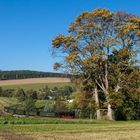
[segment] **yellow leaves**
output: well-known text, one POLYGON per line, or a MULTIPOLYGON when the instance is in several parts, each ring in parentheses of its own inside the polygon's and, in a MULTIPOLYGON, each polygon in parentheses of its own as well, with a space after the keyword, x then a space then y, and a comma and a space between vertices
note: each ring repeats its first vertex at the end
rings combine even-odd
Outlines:
POLYGON ((133 29, 137 29, 137 26, 134 24, 130 23, 123 26, 123 28, 124 30, 129 31, 133 29))
POLYGON ((138 28, 135 24, 131 23, 128 23, 122 26, 121 27, 118 31, 118 35, 120 36, 124 35, 128 35, 133 31, 137 31, 138 29, 136 28, 138 28))
POLYGON ((60 46, 64 41, 65 37, 62 35, 57 36, 53 41, 52 39, 52 46, 57 48, 61 47, 60 46))
POLYGON ((87 60, 82 60, 84 61, 81 61, 82 66, 83 66, 87 67, 88 65, 87 60))
POLYGON ((71 25, 70 29, 75 28, 77 24, 83 22, 83 23, 87 21, 88 21, 90 22, 85 25, 88 27, 92 27, 91 21, 92 22, 94 22, 94 18, 103 17, 101 18, 107 19, 111 18, 113 15, 113 13, 106 9, 96 9, 98 10, 94 10, 93 12, 85 12, 83 13, 79 16, 77 18, 74 24, 71 25))
MULTIPOLYGON (((107 55, 107 48, 110 52, 109 53, 111 54, 112 49, 127 46, 133 44, 134 40, 138 40, 138 38, 140 35, 140 28, 139 30, 140 19, 134 16, 127 14, 123 13, 117 14, 118 13, 113 13, 106 9, 98 9, 91 12, 85 12, 78 16, 76 20, 70 27, 69 34, 68 36, 60 35, 55 38, 52 42, 53 47, 58 48, 59 48, 59 54, 60 52, 64 53, 64 56, 69 55, 65 58, 65 62, 69 65, 72 64, 72 66, 78 62, 79 65, 87 68, 88 69, 95 67, 96 67, 97 64, 100 65, 104 62, 107 55), (101 56, 101 60, 98 56, 96 55, 101 56), (96 56, 90 56, 94 54, 96 56)), ((119 58, 122 59, 129 58, 129 56, 124 56, 123 54, 124 58, 119 58)))
POLYGON ((58 48, 62 45, 66 45, 67 42, 71 42, 69 41, 72 40, 72 36, 68 35, 70 36, 66 36, 61 35, 57 36, 53 41, 52 39, 52 45, 54 48, 58 48))
POLYGON ((98 10, 94 10, 92 13, 92 16, 101 17, 108 18, 113 16, 113 12, 112 14, 109 10, 105 9, 96 9, 98 10))
POLYGON ((86 27, 93 27, 95 26, 91 23, 87 23, 83 25, 86 27))
POLYGON ((75 22, 71 24, 68 30, 68 32, 70 32, 74 30, 76 26, 76 23, 75 22))
POLYGON ((89 12, 84 12, 79 16, 77 17, 76 22, 80 22, 82 19, 89 18, 90 14, 89 12))
POLYGON ((118 58, 122 61, 121 62, 120 64, 124 64, 123 63, 125 64, 127 61, 126 60, 130 58, 132 54, 130 53, 131 47, 125 47, 119 50, 118 58))
POLYGON ((84 28, 86 28, 94 30, 100 30, 101 29, 100 25, 97 25, 93 23, 88 22, 84 24, 83 27, 84 28))
POLYGON ((94 56, 96 55, 89 57, 81 61, 81 65, 85 68, 87 69, 91 69, 95 67, 96 67, 96 63, 97 65, 100 58, 100 56, 98 55, 94 56))
POLYGON ((135 26, 136 32, 139 37, 140 35, 140 18, 134 17, 133 18, 132 16, 131 21, 135 26))
POLYGON ((135 17, 131 17, 130 20, 131 22, 137 24, 137 25, 140 24, 140 18, 135 17))
POLYGON ((138 35, 140 34, 139 29, 140 31, 140 18, 138 18, 134 16, 132 18, 131 16, 129 23, 127 23, 121 27, 120 32, 122 32, 124 34, 129 34, 131 31, 135 31, 138 35))
POLYGON ((140 30, 138 30, 137 33, 140 37, 140 30))
POLYGON ((79 33, 81 34, 78 34, 77 39, 79 39, 83 37, 83 33, 79 33))
POLYGON ((68 56, 66 57, 65 61, 69 63, 70 64, 71 64, 78 60, 79 57, 77 52, 70 52, 68 56))
POLYGON ((73 58, 77 57, 78 53, 79 52, 73 52, 75 51, 71 52, 70 51, 69 55, 72 59, 73 58))

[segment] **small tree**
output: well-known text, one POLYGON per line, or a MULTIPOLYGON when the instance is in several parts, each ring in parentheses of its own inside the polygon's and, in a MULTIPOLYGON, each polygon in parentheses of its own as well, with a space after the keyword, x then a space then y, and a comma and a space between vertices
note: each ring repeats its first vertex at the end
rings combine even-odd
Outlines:
POLYGON ((71 98, 70 97, 72 93, 74 90, 75 89, 71 86, 65 86, 67 85, 60 87, 60 89, 59 89, 63 97, 65 97, 67 100, 71 98))
POLYGON ((33 110, 34 108, 35 110, 35 103, 32 98, 28 97, 24 102, 24 109, 27 115, 29 115, 29 112, 33 110))
POLYGON ((25 101, 27 96, 26 95, 26 94, 23 89, 19 88, 15 93, 14 97, 15 97, 20 101, 25 101))

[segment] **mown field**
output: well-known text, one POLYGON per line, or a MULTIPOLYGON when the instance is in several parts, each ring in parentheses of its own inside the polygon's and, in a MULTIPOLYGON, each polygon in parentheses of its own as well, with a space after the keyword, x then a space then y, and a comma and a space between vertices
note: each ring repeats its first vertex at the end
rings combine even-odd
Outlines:
POLYGON ((127 122, 122 121, 118 122, 114 121, 109 122, 111 121, 82 120, 66 120, 42 118, 26 118, 18 119, 10 118, 9 120, 5 118, 5 119, 1 118, 0 121, 1 123, 4 122, 4 124, 0 124, 0 138, 2 139, 15 140, 64 140, 140 140, 140 121, 125 121, 127 122))
POLYGON ((70 84, 70 79, 66 78, 30 78, 32 79, 28 79, 12 80, 1 80, 0 83, 0 87, 3 87, 5 89, 13 88, 13 89, 17 88, 32 89, 37 89, 42 88, 47 85, 51 87, 54 86, 66 85, 70 84))

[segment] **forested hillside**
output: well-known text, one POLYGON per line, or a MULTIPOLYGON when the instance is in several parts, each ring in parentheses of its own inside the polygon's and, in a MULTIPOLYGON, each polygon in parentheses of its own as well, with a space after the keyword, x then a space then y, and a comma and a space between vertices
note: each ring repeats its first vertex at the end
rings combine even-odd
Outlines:
POLYGON ((19 79, 33 78, 37 78, 50 77, 67 77, 68 75, 61 73, 44 72, 33 71, 27 70, 19 70, 15 71, 0 71, 0 80, 4 80, 19 79))

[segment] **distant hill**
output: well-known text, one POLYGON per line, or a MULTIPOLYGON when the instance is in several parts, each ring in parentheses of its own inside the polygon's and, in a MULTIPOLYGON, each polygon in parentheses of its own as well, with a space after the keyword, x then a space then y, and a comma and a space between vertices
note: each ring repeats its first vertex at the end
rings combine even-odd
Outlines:
POLYGON ((0 80, 5 80, 20 79, 34 78, 38 78, 53 77, 69 77, 69 75, 62 73, 45 72, 36 71, 24 70, 18 70, 14 71, 0 71, 0 80))

